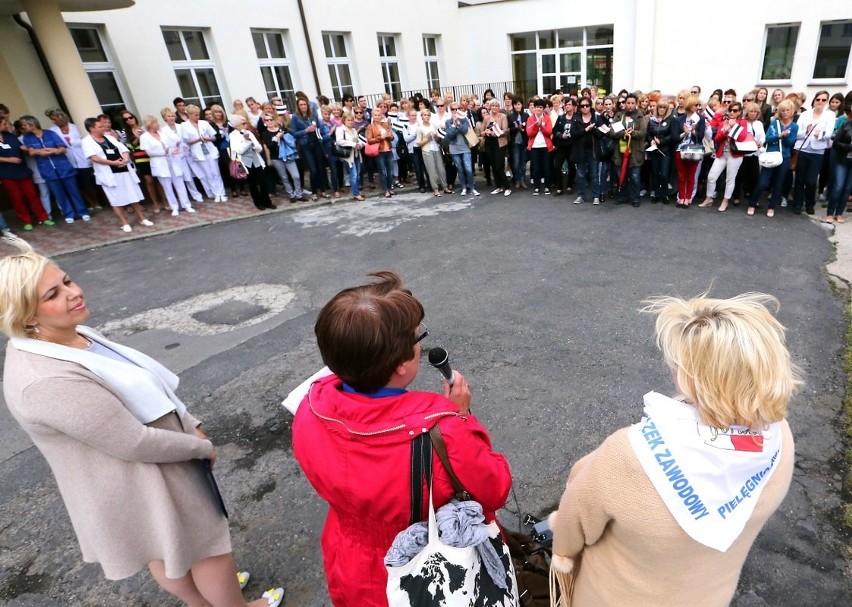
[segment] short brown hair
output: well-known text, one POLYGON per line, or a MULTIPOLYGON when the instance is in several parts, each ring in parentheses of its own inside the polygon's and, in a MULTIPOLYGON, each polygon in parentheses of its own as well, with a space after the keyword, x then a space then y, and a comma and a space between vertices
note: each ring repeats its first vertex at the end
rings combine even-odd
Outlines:
POLYGON ((397 366, 413 357, 415 331, 425 315, 422 304, 403 286, 401 278, 393 271, 386 270, 367 274, 376 281, 342 290, 322 308, 315 324, 315 334, 323 361, 340 379, 359 392, 370 393, 377 391, 388 383, 397 366))

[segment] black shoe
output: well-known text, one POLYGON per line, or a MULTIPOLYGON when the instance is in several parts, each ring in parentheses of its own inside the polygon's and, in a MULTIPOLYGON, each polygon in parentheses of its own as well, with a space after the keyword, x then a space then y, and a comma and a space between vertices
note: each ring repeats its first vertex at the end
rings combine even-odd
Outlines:
POLYGON ((650 198, 650 202, 654 204, 656 204, 658 201, 657 197, 654 195, 653 194, 650 198))
POLYGON ((266 207, 268 209, 277 209, 277 206, 273 203, 270 202, 266 207))
POLYGON ((662 200, 663 204, 667 205, 670 204, 671 201, 669 196, 665 196, 662 200))
POLYGON ((620 205, 628 203, 626 202, 628 201, 620 200, 615 200, 614 203, 616 205, 620 205))
POLYGON ((806 213, 809 215, 814 215, 815 213, 815 209, 812 207, 808 207, 810 208, 806 208, 806 213))
POLYGON ((797 215, 801 215, 802 213, 802 212, 801 208, 794 208, 793 207, 792 212, 797 215))
POLYGON ((426 189, 425 188, 421 188, 419 189, 420 193, 426 193, 426 189))
POLYGON ((631 203, 633 207, 639 208, 638 207, 640 206, 640 202, 636 201, 631 203))

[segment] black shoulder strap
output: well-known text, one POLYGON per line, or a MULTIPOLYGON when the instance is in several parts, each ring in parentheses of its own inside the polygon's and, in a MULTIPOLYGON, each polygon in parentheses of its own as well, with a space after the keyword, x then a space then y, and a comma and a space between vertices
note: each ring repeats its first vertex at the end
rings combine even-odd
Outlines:
POLYGON ((411 456, 411 509, 410 526, 421 521, 423 509, 423 483, 424 477, 428 485, 431 481, 432 471, 431 467, 432 461, 432 444, 429 433, 422 432, 412 441, 411 456))

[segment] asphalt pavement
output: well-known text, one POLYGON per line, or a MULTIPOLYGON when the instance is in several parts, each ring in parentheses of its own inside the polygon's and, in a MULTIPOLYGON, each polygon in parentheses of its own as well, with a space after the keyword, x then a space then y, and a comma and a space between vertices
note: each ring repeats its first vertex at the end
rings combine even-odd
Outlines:
MULTIPOLYGON (((287 587, 287 606, 328 606, 318 543, 326 508, 314 494, 291 455, 291 415, 279 406, 286 393, 322 365, 313 339, 313 323, 320 307, 341 288, 362 282, 368 270, 396 268, 425 307, 430 334, 423 347, 443 346, 473 388, 474 410, 512 466, 516 495, 499 514, 504 525, 516 528, 518 513, 545 514, 557 504, 571 465, 615 430, 639 420, 646 391, 671 392, 671 380, 653 341, 653 318, 639 313, 644 297, 661 294, 729 296, 751 290, 776 295, 794 361, 805 370, 807 384, 790 406, 789 418, 797 444, 797 466, 789 496, 759 538, 746 563, 734 605, 738 607, 785 606, 835 607, 852 603, 848 531, 842 527, 844 432, 845 281, 852 280, 852 227, 827 225, 781 211, 775 218, 745 216, 744 208, 678 210, 670 206, 573 205, 573 198, 535 197, 528 192, 478 198, 416 194, 263 214, 59 256, 56 261, 85 288, 93 326, 151 355, 181 374, 179 393, 219 448, 218 478, 231 514, 232 541, 238 565, 253 574, 245 595, 251 599, 273 584, 287 587)), ((0 605, 175 606, 143 572, 120 582, 107 582, 96 565, 82 564, 74 535, 46 463, 5 417, 0 419, 3 447, 0 481, 0 605)), ((441 377, 423 361, 414 388, 438 390, 441 377)))

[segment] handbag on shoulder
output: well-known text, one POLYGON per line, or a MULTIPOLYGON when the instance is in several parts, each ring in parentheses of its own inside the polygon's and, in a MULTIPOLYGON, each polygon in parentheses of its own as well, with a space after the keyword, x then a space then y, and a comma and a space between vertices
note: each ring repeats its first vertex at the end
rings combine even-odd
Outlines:
POLYGON ((424 475, 429 487, 428 544, 406 564, 394 567, 386 566, 388 574, 387 593, 389 607, 429 607, 439 604, 445 607, 469 607, 473 605, 484 607, 516 607, 520 606, 514 569, 507 545, 503 542, 499 527, 495 521, 488 525, 488 541, 499 556, 505 589, 496 583, 487 569, 476 546, 456 547, 446 545, 439 537, 432 494, 432 475, 431 464, 433 447, 441 460, 456 492, 456 500, 465 501, 472 499, 453 472, 440 431, 436 425, 427 433, 423 433, 412 441, 412 480, 411 484, 412 522, 419 521, 421 515, 422 485, 424 475))

